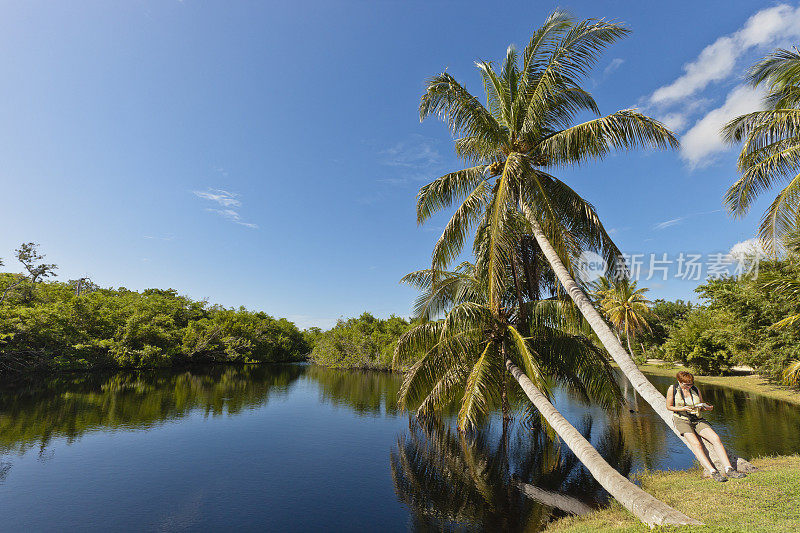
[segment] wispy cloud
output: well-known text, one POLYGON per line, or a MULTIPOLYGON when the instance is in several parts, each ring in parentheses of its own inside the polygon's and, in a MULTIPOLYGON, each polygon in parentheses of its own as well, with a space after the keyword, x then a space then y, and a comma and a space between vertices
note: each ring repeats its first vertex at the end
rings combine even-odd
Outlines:
POLYGON ((671 82, 657 89, 643 101, 646 108, 674 131, 683 131, 687 126, 691 126, 681 139, 681 156, 691 168, 701 167, 713 162, 716 155, 728 149, 721 139, 719 129, 729 120, 737 115, 758 109, 761 94, 748 87, 736 86, 728 91, 724 102, 713 107, 712 100, 719 101, 719 95, 710 100, 708 92, 712 86, 723 83, 730 84, 743 66, 741 61, 749 52, 766 50, 779 46, 788 46, 793 39, 800 38, 800 6, 795 7, 785 3, 757 11, 735 32, 721 36, 702 50, 697 57, 683 66, 683 73, 671 82), (708 107, 712 108, 697 120, 698 114, 708 107))
POLYGON ((220 189, 209 188, 207 191, 193 191, 194 194, 199 197, 216 202, 222 206, 227 207, 236 207, 241 206, 241 202, 236 197, 239 195, 220 189))
POLYGON ((429 181, 437 177, 439 173, 443 168, 443 157, 438 148, 439 141, 417 134, 415 134, 387 148, 381 149, 378 153, 378 160, 381 165, 393 169, 386 172, 390 175, 377 178, 380 183, 397 186, 429 181))
POLYGON ((210 188, 204 191, 192 191, 195 196, 207 200, 217 203, 223 209, 215 208, 206 208, 207 211, 215 213, 227 220, 240 225, 253 229, 259 228, 256 224, 244 221, 238 211, 234 207, 238 208, 242 205, 241 201, 238 199, 239 195, 222 189, 210 188))
POLYGON ((714 210, 697 212, 691 213, 657 223, 653 227, 654 230, 663 230, 670 227, 677 225, 681 223, 685 220, 692 217, 711 214, 722 212, 722 209, 716 209, 714 210))
POLYGON ((603 72, 603 77, 606 78, 612 74, 621 67, 625 60, 621 58, 614 58, 605 68, 603 72))
POLYGON ((144 235, 143 238, 151 240, 171 241, 175 239, 175 235, 171 233, 167 233, 159 236, 148 235, 144 235))
POLYGON ((408 139, 397 143, 392 146, 381 151, 381 162, 385 165, 418 169, 427 168, 441 164, 442 159, 441 155, 436 147, 437 141, 418 134, 414 134, 408 139))
POLYGON ((683 221, 687 217, 680 217, 668 220, 659 223, 655 225, 653 229, 657 230, 661 230, 678 224, 683 221))

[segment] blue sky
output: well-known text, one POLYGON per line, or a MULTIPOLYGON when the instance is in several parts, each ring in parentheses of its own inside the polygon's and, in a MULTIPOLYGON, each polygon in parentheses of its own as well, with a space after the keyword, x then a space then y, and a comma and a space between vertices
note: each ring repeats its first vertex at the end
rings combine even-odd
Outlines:
MULTIPOLYGON (((551 9, 560 4, 579 17, 604 17, 625 22, 634 32, 604 54, 587 84, 604 114, 635 106, 673 126, 684 144, 679 153, 630 152, 557 174, 591 201, 626 253, 721 253, 752 237, 769 196, 765 196, 747 219, 733 220, 722 211, 722 195, 735 177, 735 151, 721 145, 716 132, 721 122, 758 106, 758 95, 741 83, 745 67, 774 48, 800 42, 800 10, 797 5, 768 2, 507 2, 499 9, 482 2, 204 2, 186 0, 111 2, 4 2, 0 28, 0 174, 3 194, 0 215, 0 255, 14 272, 13 251, 22 241, 37 241, 64 281, 87 275, 102 286, 162 287, 228 306, 242 305, 292 319, 302 326, 329 326, 338 318, 369 310, 377 315, 408 314, 415 292, 398 284, 401 275, 425 266, 444 218, 418 229, 414 217, 415 192, 423 183, 459 166, 447 128, 432 119, 420 125, 417 108, 425 78, 446 69, 478 95, 480 86, 474 59, 500 60, 510 42, 523 46, 551 9)), ((642 280, 654 297, 691 298, 696 281, 642 280)))

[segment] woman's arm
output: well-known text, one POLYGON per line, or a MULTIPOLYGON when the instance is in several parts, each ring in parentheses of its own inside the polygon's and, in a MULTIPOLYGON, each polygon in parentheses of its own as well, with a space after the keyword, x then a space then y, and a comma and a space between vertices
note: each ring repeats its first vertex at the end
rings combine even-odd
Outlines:
POLYGON ((687 407, 675 407, 673 399, 673 384, 668 389, 666 396, 666 405, 667 409, 673 412, 685 412, 690 409, 687 407))
MULTIPOLYGON (((700 403, 705 403, 698 387, 697 392, 700 399, 700 403)), ((713 405, 709 404, 705 404, 709 407, 704 407, 701 409, 706 410, 711 410, 713 409, 713 405)))

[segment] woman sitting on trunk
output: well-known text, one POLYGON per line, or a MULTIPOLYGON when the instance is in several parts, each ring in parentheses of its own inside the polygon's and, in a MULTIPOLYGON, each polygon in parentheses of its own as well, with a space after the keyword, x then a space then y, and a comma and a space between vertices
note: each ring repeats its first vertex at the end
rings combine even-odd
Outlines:
POLYGON ((679 433, 685 437, 697 459, 715 481, 722 482, 727 481, 729 477, 734 478, 741 478, 747 475, 732 468, 727 454, 719 437, 706 420, 700 415, 701 411, 712 410, 713 406, 703 402, 700 392, 694 385, 694 377, 690 372, 680 371, 677 375, 678 383, 669 387, 666 397, 667 401, 667 409, 673 412, 675 426, 679 433), (725 468, 725 474, 720 473, 715 467, 706 454, 700 440, 700 436, 713 444, 717 455, 725 468))

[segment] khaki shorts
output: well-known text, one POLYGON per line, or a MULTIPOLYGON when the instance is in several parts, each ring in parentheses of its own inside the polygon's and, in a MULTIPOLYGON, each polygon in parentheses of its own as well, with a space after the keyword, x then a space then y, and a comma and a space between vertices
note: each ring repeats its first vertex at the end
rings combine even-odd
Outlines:
POLYGON ((699 434, 704 428, 711 428, 710 424, 705 419, 701 417, 690 419, 677 416, 673 416, 675 427, 681 435, 693 431, 699 434))

